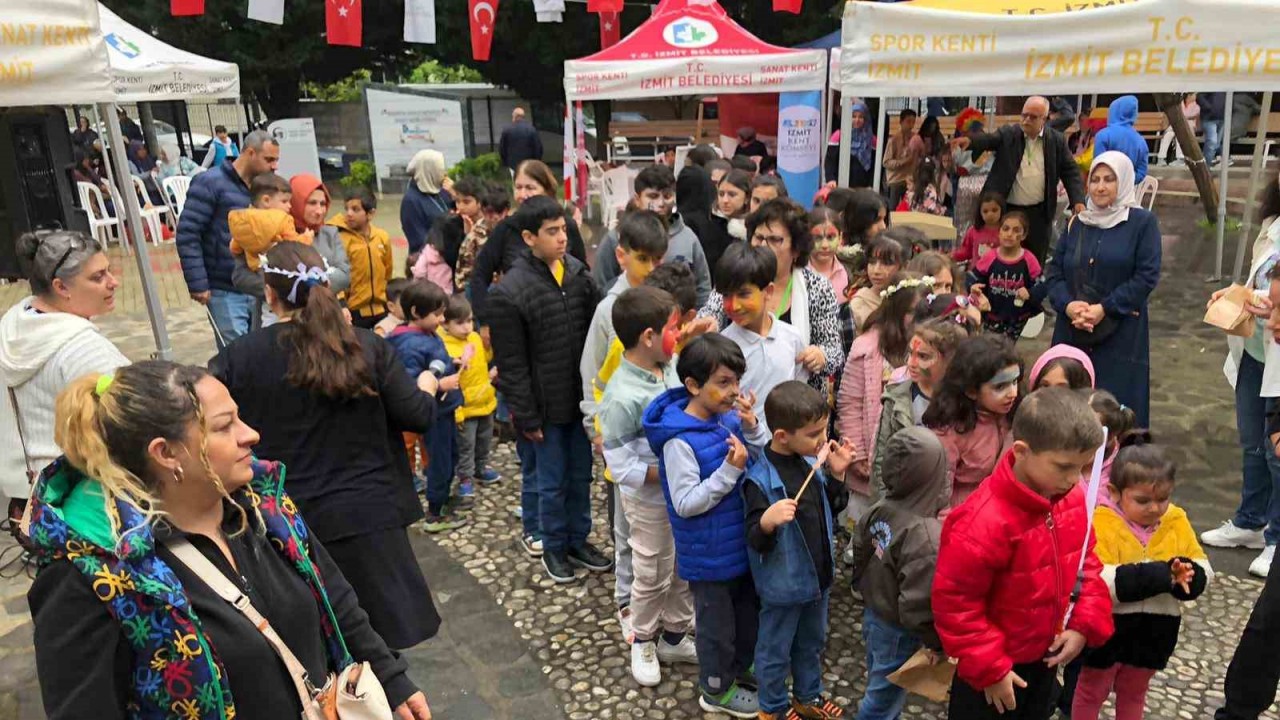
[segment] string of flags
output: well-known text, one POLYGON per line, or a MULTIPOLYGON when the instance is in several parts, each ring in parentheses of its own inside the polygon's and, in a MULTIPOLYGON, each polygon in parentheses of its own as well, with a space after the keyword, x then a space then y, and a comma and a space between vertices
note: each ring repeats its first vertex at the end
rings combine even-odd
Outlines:
MULTIPOLYGON (((325 4, 326 36, 329 45, 360 47, 362 43, 363 19, 362 0, 322 0, 325 4)), ((500 0, 468 0, 470 34, 473 60, 489 61, 500 0)), ((411 43, 434 44, 436 40, 435 0, 405 0, 404 40, 411 43)), ((587 11, 598 15, 601 50, 610 47, 621 40, 621 14, 625 0, 586 0, 587 11)), ((248 0, 247 18, 279 25, 284 23, 284 0, 248 0)), ((538 22, 562 22, 566 0, 532 0, 538 22)), ((205 0, 169 0, 172 16, 199 16, 205 13, 205 0)), ((804 0, 772 0, 773 11, 799 13, 804 0)))

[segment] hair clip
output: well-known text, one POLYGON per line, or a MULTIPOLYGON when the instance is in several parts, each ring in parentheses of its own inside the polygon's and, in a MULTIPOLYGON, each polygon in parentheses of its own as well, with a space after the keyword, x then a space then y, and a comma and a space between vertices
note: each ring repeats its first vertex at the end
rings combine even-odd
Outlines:
POLYGON ((104 395, 113 382, 114 378, 112 374, 103 374, 99 376, 95 385, 95 395, 100 398, 104 395))
POLYGON ((260 256, 262 263, 262 273, 267 274, 278 274, 295 279, 291 289, 286 299, 291 304, 296 304, 299 285, 304 285, 309 288, 327 281, 328 275, 333 271, 326 258, 320 256, 324 267, 312 266, 308 267, 305 263, 299 262, 296 270, 288 270, 271 266, 267 264, 265 256, 260 256))

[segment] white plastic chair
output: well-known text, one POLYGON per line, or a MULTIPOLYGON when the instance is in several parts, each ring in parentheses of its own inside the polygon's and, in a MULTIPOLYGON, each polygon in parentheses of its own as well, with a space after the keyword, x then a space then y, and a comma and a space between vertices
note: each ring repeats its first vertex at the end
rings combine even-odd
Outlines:
POLYGON ((1152 211, 1157 197, 1159 184, 1159 179, 1152 175, 1147 175, 1137 188, 1137 203, 1149 211, 1152 211))
POLYGON ((632 187, 632 176, 628 167, 622 166, 604 172, 602 178, 602 196, 604 223, 607 228, 613 229, 621 212, 625 209, 633 194, 632 187))
POLYGON ((175 220, 180 216, 185 205, 185 201, 191 182, 191 177, 178 175, 169 177, 162 181, 162 192, 172 207, 175 220))
POLYGON ((158 245, 163 242, 162 223, 169 210, 167 206, 156 206, 146 207, 150 201, 150 197, 142 180, 135 176, 131 176, 138 200, 142 219, 148 228, 153 244, 158 245))
POLYGON ((91 234, 99 243, 102 250, 106 250, 112 234, 119 236, 120 224, 118 217, 110 213, 102 194, 99 188, 91 183, 77 182, 77 189, 82 211, 86 214, 91 234))

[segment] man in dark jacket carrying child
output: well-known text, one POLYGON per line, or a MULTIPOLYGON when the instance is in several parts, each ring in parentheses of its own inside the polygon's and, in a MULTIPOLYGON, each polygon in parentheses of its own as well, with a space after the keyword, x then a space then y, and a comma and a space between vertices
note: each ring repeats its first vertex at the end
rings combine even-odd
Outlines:
POLYGON ((559 584, 575 581, 574 564, 600 573, 612 569, 612 560, 586 541, 591 528, 590 484, 592 477, 592 451, 581 413, 582 385, 578 368, 589 325, 601 294, 584 263, 567 254, 566 215, 556 200, 540 195, 526 201, 513 218, 529 251, 521 255, 488 297, 488 311, 499 386, 506 398, 516 430, 523 441, 532 444, 534 467, 524 478, 523 493, 537 492, 537 537, 542 540, 542 561, 549 575, 559 584))

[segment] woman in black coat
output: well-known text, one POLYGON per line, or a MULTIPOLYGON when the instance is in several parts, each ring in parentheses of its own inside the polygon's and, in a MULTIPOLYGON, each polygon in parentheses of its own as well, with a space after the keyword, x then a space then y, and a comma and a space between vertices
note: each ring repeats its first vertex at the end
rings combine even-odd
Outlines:
POLYGON ((287 469, 286 488, 307 522, 353 587, 373 626, 391 648, 405 649, 435 635, 441 622, 408 539, 407 527, 423 517, 422 506, 414 490, 401 432, 425 433, 435 416, 435 380, 427 372, 414 383, 387 342, 367 330, 351 327, 344 319, 338 301, 328 287, 324 263, 313 247, 284 241, 268 252, 264 268, 266 300, 282 322, 249 334, 227 346, 211 363, 211 370, 225 384, 238 404, 241 417, 262 434, 256 453, 282 462, 287 469))

